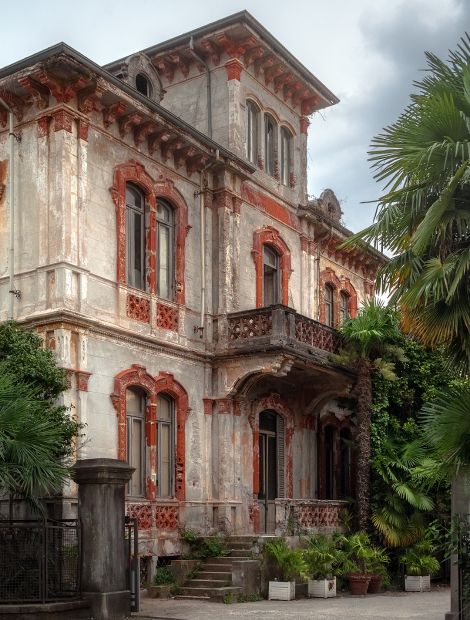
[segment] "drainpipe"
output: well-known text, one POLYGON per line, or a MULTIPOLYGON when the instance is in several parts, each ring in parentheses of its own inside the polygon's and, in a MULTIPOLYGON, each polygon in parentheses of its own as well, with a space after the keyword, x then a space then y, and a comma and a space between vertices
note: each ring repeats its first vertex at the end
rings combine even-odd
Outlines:
POLYGON ((14 143, 17 138, 14 132, 14 118, 12 110, 6 104, 2 102, 2 104, 8 112, 9 132, 9 222, 9 256, 8 260, 9 266, 9 292, 10 296, 9 301, 8 319, 12 320, 14 316, 14 298, 20 299, 21 292, 15 289, 14 282, 14 268, 15 218, 14 188, 15 184, 14 154, 14 143))
POLYGON ((196 198, 199 194, 200 204, 200 256, 201 278, 201 295, 200 318, 199 326, 194 328, 195 332, 199 331, 200 337, 202 339, 204 335, 205 319, 205 300, 206 288, 205 284, 206 276, 205 251, 205 216, 204 195, 205 191, 204 184, 205 172, 219 160, 219 149, 216 149, 216 161, 211 162, 202 169, 200 173, 200 189, 194 193, 196 198))
POLYGON ((207 95, 207 129, 208 135, 212 140, 212 108, 211 85, 211 75, 209 66, 203 57, 195 50, 194 45, 194 39, 191 35, 189 43, 189 49, 191 53, 197 61, 204 65, 206 71, 207 81, 206 79, 207 95))

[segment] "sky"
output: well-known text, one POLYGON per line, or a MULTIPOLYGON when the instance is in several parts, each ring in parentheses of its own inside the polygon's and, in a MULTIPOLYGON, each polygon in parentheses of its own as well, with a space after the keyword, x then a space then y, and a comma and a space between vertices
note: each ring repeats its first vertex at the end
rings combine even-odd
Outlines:
POLYGON ((0 24, 0 68, 61 41, 65 42, 99 64, 104 64, 244 9, 248 10, 259 21, 340 99, 340 103, 313 116, 309 132, 308 157, 308 192, 317 197, 327 186, 335 192, 341 204, 346 225, 355 232, 372 222, 375 207, 374 203, 362 204, 379 198, 382 187, 375 182, 367 160, 368 147, 373 136, 395 120, 407 104, 413 80, 419 79, 425 66, 424 50, 431 51, 446 59, 449 49, 455 49, 461 36, 470 29, 470 0, 287 0, 173 0, 81 0, 77 2, 49 0, 7 2, 3 0, 0 24))

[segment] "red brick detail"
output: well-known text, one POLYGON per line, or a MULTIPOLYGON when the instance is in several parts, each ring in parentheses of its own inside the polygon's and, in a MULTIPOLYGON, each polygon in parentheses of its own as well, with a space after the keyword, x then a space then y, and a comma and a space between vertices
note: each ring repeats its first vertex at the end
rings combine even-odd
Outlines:
POLYGON ((179 506, 167 505, 155 505, 155 525, 158 529, 167 530, 177 530, 179 526, 179 506))
POLYGON ((0 125, 1 127, 5 127, 7 123, 8 118, 8 114, 6 109, 2 107, 0 107, 0 125))
POLYGON ((340 516, 341 512, 345 508, 341 505, 334 505, 304 504, 300 503, 297 505, 292 506, 292 514, 295 515, 295 519, 300 528, 305 529, 320 527, 327 527, 336 528, 340 526, 340 516))
MULTIPOLYGON (((253 432, 253 492, 256 497, 259 492, 259 416, 262 411, 269 410, 273 410, 284 418, 285 428, 285 450, 286 462, 285 466, 286 496, 292 499, 293 491, 293 463, 292 440, 294 429, 294 413, 284 399, 279 394, 271 394, 271 395, 260 399, 253 402, 249 416, 249 422, 253 432)), ((259 531, 259 521, 258 528, 255 532, 259 531)))
POLYGON ((87 392, 88 390, 88 385, 89 379, 92 373, 85 371, 81 370, 77 370, 76 373, 76 380, 77 388, 79 391, 83 391, 87 392))
POLYGON ((161 303, 157 303, 157 312, 156 323, 157 327, 158 327, 172 331, 178 331, 179 319, 179 313, 178 308, 172 307, 161 303))
POLYGON ((72 134, 73 121, 73 117, 68 111, 64 110, 58 110, 53 114, 54 124, 54 131, 64 130, 72 134))
POLYGON ((254 232, 253 237, 253 248, 252 253, 255 264, 256 276, 256 308, 263 307, 263 244, 273 247, 280 256, 281 284, 281 303, 288 306, 288 285, 291 272, 291 254, 289 248, 275 228, 268 226, 254 232))
POLYGON ((128 317, 136 320, 148 323, 150 320, 150 302, 148 299, 129 293, 127 295, 126 312, 128 317))
POLYGON ((4 161, 0 161, 0 202, 5 194, 7 176, 8 164, 8 160, 2 160, 4 161))
POLYGON ((46 115, 37 119, 37 137, 39 138, 47 136, 49 132, 49 129, 51 121, 51 116, 46 115))
POLYGON ((307 116, 313 113, 318 105, 320 104, 321 100, 319 96, 316 95, 302 100, 301 105, 301 114, 307 116))
POLYGON ((126 109, 127 109, 126 105, 121 102, 116 102, 107 107, 103 109, 103 123, 105 128, 109 128, 116 120, 120 116, 125 113, 126 109))
POLYGON ((45 85, 41 84, 28 75, 19 79, 18 82, 28 93, 30 97, 36 104, 38 108, 42 110, 48 107, 49 103, 49 90, 45 85))
POLYGON ((127 504, 127 509, 126 514, 131 518, 136 518, 137 520, 138 528, 143 530, 152 528, 154 524, 152 514, 152 508, 150 504, 127 504))
POLYGON ((67 103, 74 98, 78 91, 84 88, 87 84, 88 80, 85 76, 81 75, 73 79, 64 80, 50 73, 46 70, 42 68, 35 76, 38 81, 43 85, 47 86, 51 93, 55 98, 58 103, 67 103))
POLYGON ((340 296, 342 291, 348 295, 348 308, 350 317, 354 319, 357 314, 358 303, 356 291, 348 278, 343 278, 340 280, 332 269, 328 267, 320 273, 320 310, 319 321, 324 323, 326 314, 324 296, 325 288, 326 284, 330 285, 333 289, 333 316, 334 322, 333 327, 338 327, 340 323, 340 296))
POLYGON ((273 218, 299 231, 299 224, 297 215, 289 211, 288 208, 278 202, 269 196, 258 191, 246 183, 243 183, 241 193, 243 200, 249 204, 261 210, 273 218))
POLYGON ((227 72, 227 81, 235 80, 240 81, 241 73, 243 69, 243 64, 237 59, 235 58, 225 63, 225 67, 227 72))
POLYGON ((155 378, 156 395, 161 392, 169 395, 175 400, 176 414, 176 474, 175 478, 176 482, 176 498, 181 501, 185 501, 185 427, 189 412, 188 394, 181 384, 175 380, 173 374, 162 372, 155 378))
POLYGON ((307 135, 310 122, 309 118, 306 116, 301 116, 300 121, 300 132, 303 134, 307 135))
POLYGON ((79 119, 78 122, 78 135, 81 140, 88 141, 89 123, 89 122, 83 119, 79 119))
POLYGON ((212 415, 213 406, 213 402, 214 402, 212 398, 203 398, 203 410, 205 415, 212 415))

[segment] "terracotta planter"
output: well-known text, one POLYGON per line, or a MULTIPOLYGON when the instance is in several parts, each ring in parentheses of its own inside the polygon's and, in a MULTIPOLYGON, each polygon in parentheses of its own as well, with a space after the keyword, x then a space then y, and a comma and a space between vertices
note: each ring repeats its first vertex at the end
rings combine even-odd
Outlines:
POLYGON ((371 594, 375 594, 380 592, 381 591, 382 583, 382 575, 378 574, 371 574, 367 592, 371 594))
POLYGON ((345 576, 348 580, 350 590, 352 595, 366 595, 371 577, 371 574, 361 573, 350 573, 345 576))

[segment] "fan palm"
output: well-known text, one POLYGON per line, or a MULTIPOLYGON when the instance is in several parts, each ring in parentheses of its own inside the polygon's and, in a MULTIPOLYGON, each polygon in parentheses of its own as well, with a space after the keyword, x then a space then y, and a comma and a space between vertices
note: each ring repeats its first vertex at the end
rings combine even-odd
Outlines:
POLYGON ((456 51, 451 53, 447 63, 427 52, 427 72, 423 79, 415 83, 417 90, 408 106, 396 121, 372 140, 370 156, 376 179, 385 183, 386 193, 379 199, 375 223, 348 240, 345 245, 352 245, 367 241, 389 250, 394 256, 379 274, 379 286, 392 292, 391 302, 399 302, 403 313, 405 326, 428 345, 444 344, 453 360, 468 369, 470 365, 470 38, 467 34, 456 51))
POLYGON ((341 353, 335 357, 336 361, 356 368, 357 378, 353 393, 357 403, 357 442, 358 446, 356 488, 359 528, 366 529, 368 525, 370 501, 370 468, 371 452, 370 429, 372 402, 372 372, 380 372, 386 379, 395 380, 393 360, 403 359, 404 352, 397 344, 400 339, 396 312, 379 301, 371 300, 364 303, 357 316, 344 322, 340 329, 344 343, 341 353))
POLYGON ((12 497, 18 496, 28 500, 39 507, 37 498, 47 493, 59 491, 68 474, 68 468, 57 459, 57 446, 63 442, 63 429, 55 423, 54 418, 49 415, 50 405, 38 396, 32 388, 15 382, 5 369, 4 365, 0 365, 0 492, 12 497))

